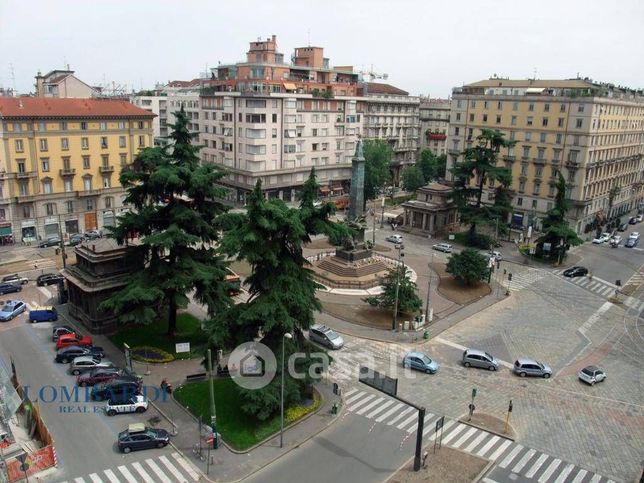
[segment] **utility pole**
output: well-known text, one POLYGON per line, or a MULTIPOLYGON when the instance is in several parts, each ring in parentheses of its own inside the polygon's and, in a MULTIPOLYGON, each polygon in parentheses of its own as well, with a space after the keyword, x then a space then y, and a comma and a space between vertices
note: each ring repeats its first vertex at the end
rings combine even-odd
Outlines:
POLYGON ((428 278, 428 291, 426 300, 425 319, 425 323, 431 322, 431 319, 433 319, 433 314, 430 315, 431 288, 431 284, 433 276, 433 272, 431 267, 433 264, 434 253, 432 250, 431 261, 429 265, 428 264, 429 269, 428 278))
POLYGON ((60 214, 58 214, 59 228, 59 235, 61 242, 61 249, 62 257, 63 269, 67 268, 66 267, 66 257, 67 259, 65 248, 65 243, 63 238, 62 223, 60 214))
POLYGON ((373 229, 372 244, 374 248, 375 246, 376 241, 375 243, 376 219, 376 215, 375 211, 376 207, 376 201, 374 198, 374 203, 372 212, 373 218, 373 229))
POLYGON ((211 349, 207 349, 207 364, 209 383, 210 410, 211 416, 211 426, 213 430, 213 445, 214 449, 218 449, 219 444, 217 431, 216 424, 216 413, 214 393, 214 383, 212 371, 212 356, 211 349))
POLYGON ((405 247, 402 244, 395 247, 398 251, 398 264, 396 270, 397 275, 396 278, 395 303, 393 313, 392 330, 396 331, 397 326, 397 316, 399 293, 400 278, 401 264, 401 257, 405 255, 401 252, 405 247))
POLYGON ((381 200, 381 217, 380 228, 383 229, 384 225, 384 217, 385 203, 385 199, 384 194, 383 192, 383 197, 381 200))

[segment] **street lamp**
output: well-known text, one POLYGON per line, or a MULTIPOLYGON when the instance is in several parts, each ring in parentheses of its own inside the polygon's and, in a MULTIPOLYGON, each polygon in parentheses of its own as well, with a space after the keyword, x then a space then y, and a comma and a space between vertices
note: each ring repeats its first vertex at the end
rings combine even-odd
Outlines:
POLYGON ((396 280, 395 301, 393 315, 392 326, 392 330, 396 330, 397 324, 397 320, 398 300, 399 296, 400 274, 401 268, 405 266, 401 262, 401 258, 404 257, 404 253, 401 251, 404 249, 404 245, 400 244, 395 247, 398 251, 398 265, 396 269, 396 280))
POLYGON ((383 197, 381 200, 381 217, 380 228, 383 229, 384 225, 384 219, 385 203, 385 199, 384 194, 383 192, 383 197))
POLYGON ((282 344, 282 353, 281 376, 281 414, 280 437, 280 448, 284 447, 283 446, 283 440, 284 418, 284 370, 285 348, 285 339, 292 339, 292 334, 288 332, 283 335, 282 344))
MULTIPOLYGON (((431 294, 431 284, 433 276, 432 268, 434 256, 434 252, 432 250, 431 261, 428 265, 429 270, 428 279, 428 290, 426 302, 425 317, 425 323, 431 322, 434 313, 430 314, 431 294)), ((433 308, 432 311, 433 313, 433 308)))

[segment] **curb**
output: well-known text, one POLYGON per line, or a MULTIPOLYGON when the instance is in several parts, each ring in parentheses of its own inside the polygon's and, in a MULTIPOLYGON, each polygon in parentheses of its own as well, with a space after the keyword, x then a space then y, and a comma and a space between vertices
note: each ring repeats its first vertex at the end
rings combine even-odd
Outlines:
POLYGON ((488 473, 489 473, 493 466, 495 466, 495 462, 493 461, 489 461, 485 467, 481 471, 472 481, 472 483, 477 483, 482 480, 484 476, 488 473))
POLYGON ((514 442, 516 441, 516 436, 511 436, 495 430, 491 430, 477 425, 471 422, 461 418, 456 421, 465 425, 476 428, 489 433, 514 442))

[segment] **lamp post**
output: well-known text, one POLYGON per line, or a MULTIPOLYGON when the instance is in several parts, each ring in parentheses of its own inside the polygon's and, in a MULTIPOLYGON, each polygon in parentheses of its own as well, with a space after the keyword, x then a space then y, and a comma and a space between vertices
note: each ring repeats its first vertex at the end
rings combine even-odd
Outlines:
POLYGON ((282 340, 282 353, 281 376, 281 401, 280 406, 281 410, 280 429, 280 448, 284 447, 283 446, 283 440, 284 418, 284 371, 285 349, 285 339, 292 339, 292 334, 288 333, 284 333, 282 340))
POLYGON ((397 323, 397 312, 398 308, 399 288, 400 283, 401 259, 405 254, 401 252, 404 248, 404 245, 400 244, 395 246, 398 251, 398 265, 396 269, 396 280, 395 301, 393 315, 392 326, 392 330, 396 331, 397 323))
POLYGON ((59 238, 60 236, 61 249, 63 268, 64 270, 66 267, 66 258, 65 243, 63 238, 62 223, 60 214, 58 214, 59 238))
POLYGON ((376 222, 376 215, 375 211, 376 207, 376 200, 374 200, 373 211, 373 229, 372 244, 374 248, 375 246, 375 240, 376 222))
POLYGON ((384 217, 385 203, 385 199, 384 194, 383 192, 383 197, 381 200, 381 217, 380 228, 383 229, 384 225, 384 217))
POLYGON ((429 323, 433 317, 434 314, 430 315, 431 291, 431 284, 433 276, 432 268, 431 267, 433 263, 434 253, 432 250, 431 261, 428 265, 429 269, 428 278, 428 290, 426 302, 425 317, 425 323, 429 323))

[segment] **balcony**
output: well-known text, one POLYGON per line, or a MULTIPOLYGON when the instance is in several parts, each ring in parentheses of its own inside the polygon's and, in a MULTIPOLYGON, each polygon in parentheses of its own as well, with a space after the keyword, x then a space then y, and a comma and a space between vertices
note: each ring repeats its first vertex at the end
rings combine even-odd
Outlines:
POLYGON ((31 178, 36 177, 36 172, 34 171, 24 171, 20 172, 20 171, 16 173, 16 178, 19 179, 31 178))
POLYGON ((74 176, 76 173, 76 169, 74 168, 64 168, 59 170, 60 176, 63 177, 70 176, 74 176))
POLYGON ((19 204, 22 203, 30 203, 36 200, 37 196, 38 195, 20 195, 16 197, 15 198, 15 202, 19 204))
POLYGON ((104 174, 105 173, 110 173, 114 172, 114 166, 112 165, 102 165, 100 166, 99 167, 99 172, 104 174))
POLYGON ((11 203, 11 199, 9 198, 0 198, 0 206, 7 205, 11 203))
POLYGON ((533 158, 532 162, 536 165, 545 165, 546 161, 544 158, 533 158))
POLYGON ((100 194, 100 190, 96 189, 88 189, 90 190, 77 191, 77 197, 81 198, 84 197, 88 197, 97 196, 100 194))
POLYGON ((580 164, 579 161, 577 161, 567 160, 565 164, 566 168, 571 169, 578 169, 580 164))
POLYGON ((504 155, 503 158, 505 161, 514 162, 516 159, 515 155, 504 155))

